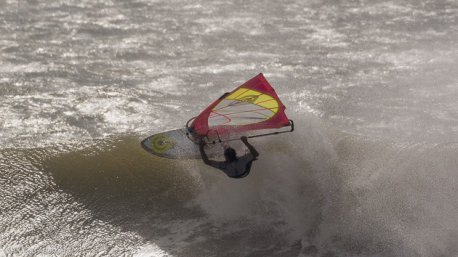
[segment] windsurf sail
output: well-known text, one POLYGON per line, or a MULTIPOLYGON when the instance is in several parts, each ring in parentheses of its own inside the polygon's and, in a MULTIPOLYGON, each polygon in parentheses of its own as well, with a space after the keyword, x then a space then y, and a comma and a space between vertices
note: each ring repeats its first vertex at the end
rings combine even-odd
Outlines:
POLYGON ((272 87, 261 73, 230 92, 225 94, 211 104, 194 119, 188 128, 192 132, 200 136, 205 137, 217 135, 219 137, 229 134, 264 129, 276 129, 291 125, 290 121, 285 113, 285 107, 272 87))

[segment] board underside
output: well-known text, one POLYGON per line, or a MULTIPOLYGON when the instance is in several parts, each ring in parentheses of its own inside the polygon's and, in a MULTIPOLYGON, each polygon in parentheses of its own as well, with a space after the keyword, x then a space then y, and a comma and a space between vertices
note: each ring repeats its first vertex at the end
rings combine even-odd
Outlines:
POLYGON ((175 159, 196 159, 201 158, 199 150, 199 146, 192 140, 194 140, 191 135, 189 135, 186 128, 182 128, 159 133, 148 137, 141 142, 142 147, 147 151, 151 153, 160 157, 175 159))

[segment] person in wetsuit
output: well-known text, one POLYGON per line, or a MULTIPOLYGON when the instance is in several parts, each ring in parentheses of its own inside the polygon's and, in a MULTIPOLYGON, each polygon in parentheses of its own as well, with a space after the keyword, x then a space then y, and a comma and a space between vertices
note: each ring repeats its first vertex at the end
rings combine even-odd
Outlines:
POLYGON ((237 153, 233 148, 229 147, 224 150, 225 161, 219 161, 209 160, 204 150, 204 143, 203 140, 200 144, 200 152, 204 163, 217 169, 221 170, 228 176, 232 178, 242 178, 248 175, 251 169, 252 162, 255 161, 259 154, 255 148, 249 143, 247 137, 243 136, 241 140, 249 150, 249 153, 237 158, 237 153))

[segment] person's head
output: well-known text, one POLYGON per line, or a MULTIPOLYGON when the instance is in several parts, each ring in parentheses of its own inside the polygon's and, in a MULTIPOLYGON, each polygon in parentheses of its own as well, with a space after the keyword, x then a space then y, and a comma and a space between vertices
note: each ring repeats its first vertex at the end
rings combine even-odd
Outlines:
POLYGON ((225 149, 224 154, 226 161, 229 162, 235 161, 237 159, 236 152, 233 148, 229 147, 225 149))

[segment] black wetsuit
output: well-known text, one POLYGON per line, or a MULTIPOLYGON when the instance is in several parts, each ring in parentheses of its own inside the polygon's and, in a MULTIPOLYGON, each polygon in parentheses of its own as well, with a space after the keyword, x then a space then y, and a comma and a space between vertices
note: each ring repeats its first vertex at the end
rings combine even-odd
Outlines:
POLYGON ((257 159, 250 153, 249 153, 240 157, 236 160, 232 162, 228 162, 224 161, 225 162, 213 161, 209 161, 208 165, 221 170, 228 176, 232 178, 241 178, 247 176, 250 171, 252 162, 257 159))

